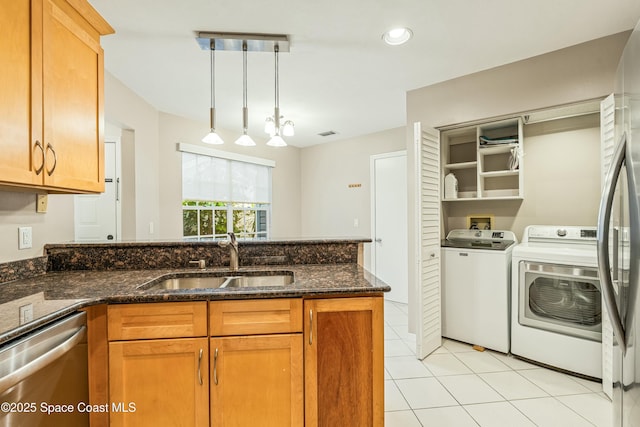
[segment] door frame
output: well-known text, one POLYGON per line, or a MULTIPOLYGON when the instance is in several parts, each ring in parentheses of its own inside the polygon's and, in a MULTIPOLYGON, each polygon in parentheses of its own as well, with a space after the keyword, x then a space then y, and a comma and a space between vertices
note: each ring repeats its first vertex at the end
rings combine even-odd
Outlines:
POLYGON ((370 196, 371 210, 371 232, 372 244, 370 258, 371 266, 370 264, 371 271, 375 272, 376 268, 376 253, 377 249, 376 242, 376 199, 376 188, 375 161, 381 159, 404 156, 407 159, 407 149, 379 154, 371 155, 370 158, 370 178, 371 192, 370 196))

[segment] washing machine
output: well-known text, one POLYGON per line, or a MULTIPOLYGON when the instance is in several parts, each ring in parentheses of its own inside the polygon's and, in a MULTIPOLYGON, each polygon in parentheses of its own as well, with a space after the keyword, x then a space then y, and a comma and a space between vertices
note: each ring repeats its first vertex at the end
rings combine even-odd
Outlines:
POLYGON ((441 253, 442 295, 442 335, 445 337, 505 353, 509 353, 510 343, 509 325, 510 299, 510 274, 512 250, 517 241, 515 234, 511 231, 489 230, 472 230, 460 229, 449 232, 446 239, 442 241, 441 253))
POLYGON ((521 243, 514 248, 512 258, 511 354, 564 370, 595 378, 602 378, 602 298, 597 266, 596 239, 596 227, 555 226, 527 226, 521 243))

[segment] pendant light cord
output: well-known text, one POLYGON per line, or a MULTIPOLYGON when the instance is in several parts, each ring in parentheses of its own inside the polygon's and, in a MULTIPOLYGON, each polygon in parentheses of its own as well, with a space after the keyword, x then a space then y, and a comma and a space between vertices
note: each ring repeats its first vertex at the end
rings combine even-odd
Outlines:
POLYGON ((279 108, 279 68, 278 59, 279 47, 276 43, 274 47, 275 57, 275 98, 276 108, 280 109, 279 108))
POLYGON ((211 107, 215 109, 215 47, 214 42, 212 42, 210 59, 211 65, 211 107))
POLYGON ((279 65, 278 61, 279 47, 277 43, 274 46, 275 62, 274 60, 275 66, 275 101, 274 122, 276 136, 280 134, 280 122, 279 99, 279 65))
POLYGON ((212 133, 215 128, 215 40, 212 40, 211 44, 210 55, 211 91, 211 97, 210 120, 210 126, 212 133))
POLYGON ((245 40, 242 47, 243 51, 243 133, 246 134, 248 129, 248 123, 247 90, 247 44, 245 40))

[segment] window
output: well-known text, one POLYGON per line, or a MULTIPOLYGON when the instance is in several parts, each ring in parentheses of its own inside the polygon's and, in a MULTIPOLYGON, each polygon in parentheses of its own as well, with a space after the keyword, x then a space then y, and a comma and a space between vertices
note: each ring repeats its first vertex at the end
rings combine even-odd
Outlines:
POLYGON ((189 239, 209 239, 224 238, 228 232, 234 232, 238 238, 251 239, 265 239, 269 237, 271 208, 271 166, 187 152, 183 150, 182 157, 182 187, 183 237, 189 239))

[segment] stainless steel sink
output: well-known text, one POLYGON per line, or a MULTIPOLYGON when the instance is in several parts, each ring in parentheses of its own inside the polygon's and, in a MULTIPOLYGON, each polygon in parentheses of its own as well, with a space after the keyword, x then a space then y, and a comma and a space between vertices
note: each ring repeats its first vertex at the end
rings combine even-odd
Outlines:
POLYGON ((201 277, 179 277, 166 279, 147 288, 151 290, 161 290, 159 289, 168 290, 193 289, 197 289, 220 288, 228 279, 228 277, 220 277, 205 276, 201 277))
POLYGON ((293 272, 288 271, 268 272, 262 272, 252 271, 250 272, 233 272, 232 275, 217 276, 205 275, 195 275, 192 273, 187 273, 183 276, 172 277, 150 285, 141 285, 138 289, 155 290, 175 290, 198 289, 234 288, 257 287, 286 286, 294 282, 294 277, 293 272))
POLYGON ((293 274, 286 274, 284 275, 251 276, 241 276, 229 277, 228 281, 224 283, 221 287, 226 288, 254 287, 271 286, 284 286, 293 283, 293 274))

